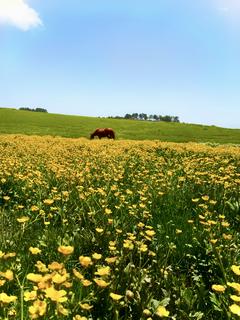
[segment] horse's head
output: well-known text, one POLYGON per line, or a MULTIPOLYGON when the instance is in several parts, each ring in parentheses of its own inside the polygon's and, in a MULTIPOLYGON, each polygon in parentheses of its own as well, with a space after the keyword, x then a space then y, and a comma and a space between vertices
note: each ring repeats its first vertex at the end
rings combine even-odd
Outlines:
POLYGON ((93 132, 90 136, 91 141, 94 137, 94 133, 93 132))

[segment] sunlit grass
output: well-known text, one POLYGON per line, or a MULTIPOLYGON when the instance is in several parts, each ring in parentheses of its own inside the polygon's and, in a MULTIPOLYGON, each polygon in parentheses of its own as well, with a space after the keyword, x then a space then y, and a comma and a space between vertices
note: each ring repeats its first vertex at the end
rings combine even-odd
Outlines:
POLYGON ((101 118, 78 116, 73 116, 58 114, 50 114, 46 113, 25 111, 13 109, 0 108, 0 134, 11 134, 44 135, 59 136, 71 138, 77 138, 82 137, 89 138, 91 133, 98 127, 112 127, 115 131, 117 140, 127 139, 134 140, 156 140, 176 142, 202 142, 215 144, 217 143, 224 144, 228 143, 239 144, 240 138, 240 129, 230 129, 211 126, 181 123, 173 123, 145 121, 101 118))

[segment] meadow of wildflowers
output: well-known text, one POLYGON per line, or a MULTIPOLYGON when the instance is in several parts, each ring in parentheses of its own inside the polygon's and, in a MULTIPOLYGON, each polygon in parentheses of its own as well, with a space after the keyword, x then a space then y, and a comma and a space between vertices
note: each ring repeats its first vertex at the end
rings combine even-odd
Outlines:
POLYGON ((74 320, 127 319, 139 320, 148 319, 240 319, 240 241, 239 237, 240 217, 240 148, 232 146, 212 146, 191 143, 183 144, 165 143, 157 141, 89 141, 85 139, 67 139, 63 138, 2 135, 0 139, 0 319, 70 319, 74 320))

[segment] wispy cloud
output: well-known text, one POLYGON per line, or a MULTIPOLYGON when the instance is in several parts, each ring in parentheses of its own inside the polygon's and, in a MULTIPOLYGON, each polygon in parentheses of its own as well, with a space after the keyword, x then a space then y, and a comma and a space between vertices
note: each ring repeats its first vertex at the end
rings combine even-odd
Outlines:
POLYGON ((214 0, 216 4, 219 11, 223 13, 233 15, 240 14, 240 1, 238 0, 214 0))
POLYGON ((6 24, 13 25, 18 28, 25 31, 29 30, 30 28, 42 25, 42 22, 37 12, 27 4, 26 0, 0 0, 0 24, 6 24))

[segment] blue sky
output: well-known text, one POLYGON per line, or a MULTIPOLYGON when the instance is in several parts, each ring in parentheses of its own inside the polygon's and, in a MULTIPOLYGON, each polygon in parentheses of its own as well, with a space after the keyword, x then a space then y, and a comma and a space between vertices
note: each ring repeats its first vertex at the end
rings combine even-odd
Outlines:
POLYGON ((123 115, 136 112, 151 114, 179 116, 181 122, 199 123, 240 129, 240 21, 240 5, 238 0, 137 0, 60 0, 0 0, 0 107, 42 107, 53 113, 98 116, 123 115))

